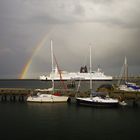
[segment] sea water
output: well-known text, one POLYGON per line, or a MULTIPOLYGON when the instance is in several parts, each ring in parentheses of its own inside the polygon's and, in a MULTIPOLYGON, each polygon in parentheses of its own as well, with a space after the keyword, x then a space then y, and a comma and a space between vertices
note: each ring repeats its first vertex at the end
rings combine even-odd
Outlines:
POLYGON ((76 104, 58 103, 45 103, 47 104, 39 103, 12 103, 8 102, 6 103, 0 103, 0 139, 25 139, 52 140, 75 140, 79 139, 86 140, 90 139, 97 140, 126 140, 139 139, 140 135, 139 131, 140 123, 140 107, 134 108, 132 106, 120 108, 97 108, 77 106, 76 104))
MULTIPOLYGON (((139 139, 140 135, 139 131, 140 125, 140 106, 134 107, 131 105, 123 107, 115 108, 98 108, 78 106, 74 103, 68 104, 70 103, 31 103, 23 102, 25 103, 15 102, 16 103, 8 102, 0 102, 0 140, 7 140, 16 139, 20 140, 22 139, 26 140, 30 139, 47 140, 87 140, 91 139, 96 140, 132 140, 139 139)), ((17 81, 9 81, 13 83, 12 87, 32 87, 40 87, 40 82, 32 81, 25 82, 24 84, 17 81)), ((42 88, 46 83, 41 84, 42 88)), ((8 85, 8 80, 7 85, 8 85)))

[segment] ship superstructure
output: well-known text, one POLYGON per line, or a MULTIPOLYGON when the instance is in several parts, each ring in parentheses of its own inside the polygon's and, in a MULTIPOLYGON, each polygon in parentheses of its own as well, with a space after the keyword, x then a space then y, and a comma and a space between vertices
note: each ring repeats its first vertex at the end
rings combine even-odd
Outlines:
POLYGON ((86 66, 80 68, 80 72, 69 72, 61 70, 61 71, 60 70, 59 72, 57 67, 55 67, 53 75, 52 72, 48 75, 45 76, 45 75, 40 76, 40 80, 51 80, 53 76, 54 80, 60 80, 60 72, 61 72, 61 75, 62 79, 61 80, 86 80, 90 80, 90 76, 91 76, 91 79, 94 80, 111 80, 114 78, 111 76, 105 75, 99 67, 97 70, 98 71, 93 71, 92 70, 91 75, 90 74, 88 71, 86 66))

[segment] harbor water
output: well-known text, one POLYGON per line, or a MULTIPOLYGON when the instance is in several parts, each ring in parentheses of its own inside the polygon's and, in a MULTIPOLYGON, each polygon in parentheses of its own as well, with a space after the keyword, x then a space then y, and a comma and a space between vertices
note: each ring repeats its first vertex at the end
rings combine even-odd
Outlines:
MULTIPOLYGON (((36 79, 30 80, 31 79, 22 80, 16 79, 12 79, 10 80, 6 79, 4 80, 0 80, 0 88, 24 88, 39 89, 50 88, 52 87, 51 83, 53 82, 50 81, 40 80, 36 79)), ((80 84, 79 90, 83 91, 87 91, 90 87, 89 81, 74 81, 75 84, 75 89, 76 91, 79 84, 80 84)), ((100 85, 107 84, 115 84, 118 82, 114 81, 94 81, 92 82, 93 86, 93 89, 96 90, 100 85)), ((64 88, 64 85, 67 85, 72 83, 73 81, 65 81, 61 82, 59 81, 55 81, 55 88, 64 88)))
MULTIPOLYGON (((87 140, 91 139, 96 140, 126 140, 139 139, 140 135, 139 131, 140 123, 140 106, 136 107, 131 106, 127 106, 116 108, 97 108, 77 106, 75 102, 70 104, 68 103, 42 103, 12 102, 0 102, 0 140, 22 139, 27 140, 27 139, 50 140, 76 140, 78 139, 87 140)), ((43 88, 48 83, 44 81, 25 80, 23 81, 15 80, 5 80, 7 81, 0 80, 1 87, 18 87, 23 88, 21 87, 30 88, 43 88)))

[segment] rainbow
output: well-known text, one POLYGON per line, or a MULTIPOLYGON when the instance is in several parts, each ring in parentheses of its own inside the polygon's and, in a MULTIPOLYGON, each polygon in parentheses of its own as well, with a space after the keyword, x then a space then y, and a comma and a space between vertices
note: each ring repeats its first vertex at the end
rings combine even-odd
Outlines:
POLYGON ((22 79, 24 79, 26 74, 27 73, 30 66, 34 57, 38 51, 39 51, 42 46, 44 46, 45 43, 47 39, 48 35, 47 33, 40 42, 35 48, 33 51, 32 55, 31 56, 26 64, 23 69, 21 74, 19 78, 22 79))

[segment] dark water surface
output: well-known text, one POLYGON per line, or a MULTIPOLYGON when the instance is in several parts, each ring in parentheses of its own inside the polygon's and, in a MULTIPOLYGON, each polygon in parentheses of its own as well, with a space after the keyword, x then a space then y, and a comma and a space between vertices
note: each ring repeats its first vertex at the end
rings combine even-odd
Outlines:
MULTIPOLYGON (((78 106, 74 103, 69 104, 65 103, 48 103, 44 104, 38 103, 26 103, 28 102, 23 103, 15 102, 16 103, 8 102, 0 102, 0 140, 10 140, 15 139, 19 140, 23 139, 26 140, 30 139, 47 140, 87 140, 91 139, 96 140, 133 140, 140 139, 140 105, 134 108, 130 105, 125 107, 115 108, 98 108, 86 107, 78 106)), ((0 87, 15 87, 38 88, 42 88, 46 87, 47 83, 43 81, 15 81, 4 81, 0 80, 0 87)))
MULTIPOLYGON (((38 79, 34 80, 26 80, 12 79, 10 80, 6 79, 4 80, 0 80, 0 88, 34 88, 32 89, 37 88, 41 88, 41 89, 45 88, 49 88, 52 87, 51 83, 53 82, 49 81, 45 81, 37 80, 38 79)), ((93 88, 95 89, 99 87, 100 85, 107 84, 117 83, 117 81, 93 81, 92 84, 93 84, 93 88)), ((90 87, 89 88, 89 84, 90 86, 89 81, 81 81, 80 84, 80 88, 78 89, 82 90, 86 90, 87 91, 90 87)), ((63 83, 59 81, 55 81, 55 88, 59 88, 61 86, 62 88, 64 83, 65 85, 72 83, 69 81, 63 81, 65 82, 63 83)), ((75 81, 76 88, 75 86, 76 89, 79 83, 79 81, 75 81)))
POLYGON ((3 139, 37 139, 42 140, 40 139, 53 140, 75 140, 80 139, 85 140, 83 139, 89 140, 87 139, 100 140, 102 139, 107 140, 122 140, 127 139, 125 140, 139 139, 140 135, 139 131, 140 125, 140 108, 124 107, 126 108, 105 109, 77 106, 75 104, 59 103, 60 104, 52 103, 54 104, 47 103, 49 104, 27 103, 0 103, 0 137, 3 139))

